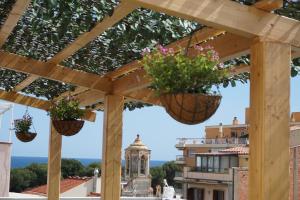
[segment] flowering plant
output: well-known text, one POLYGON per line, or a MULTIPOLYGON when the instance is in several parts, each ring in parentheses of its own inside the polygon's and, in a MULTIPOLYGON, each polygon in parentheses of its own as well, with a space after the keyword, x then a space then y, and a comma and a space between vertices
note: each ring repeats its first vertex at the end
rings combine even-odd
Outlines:
POLYGON ((14 121, 15 129, 17 133, 23 132, 24 133, 29 133, 30 126, 32 125, 32 117, 30 115, 26 114, 25 114, 22 119, 18 119, 14 121))
POLYGON ((64 98, 62 99, 56 103, 55 104, 54 102, 49 111, 50 117, 55 120, 74 120, 82 118, 84 114, 84 111, 80 109, 79 105, 79 101, 75 99, 71 98, 64 98))
POLYGON ((158 94, 169 93, 196 93, 209 94, 214 93, 211 88, 214 86, 218 86, 228 75, 228 70, 223 69, 223 65, 219 63, 219 57, 217 52, 210 46, 203 47, 198 45, 192 47, 193 51, 193 55, 186 55, 185 49, 182 49, 176 54, 172 48, 165 48, 160 45, 150 53, 150 49, 144 49, 143 58, 141 62, 143 65, 145 70, 152 80, 152 85, 158 94))

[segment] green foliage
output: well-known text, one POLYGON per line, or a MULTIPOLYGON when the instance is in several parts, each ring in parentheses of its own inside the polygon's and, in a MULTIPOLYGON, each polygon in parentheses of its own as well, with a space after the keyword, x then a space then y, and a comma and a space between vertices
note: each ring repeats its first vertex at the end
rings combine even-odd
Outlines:
POLYGON ((30 188, 31 187, 39 186, 47 183, 47 164, 38 164, 34 163, 24 168, 30 170, 31 172, 35 174, 35 179, 32 179, 30 188))
POLYGON ((187 56, 185 51, 182 48, 179 53, 175 53, 171 47, 170 49, 159 46, 151 53, 147 52, 146 53, 141 62, 152 81, 152 85, 159 94, 168 93, 182 93, 186 92, 191 93, 199 93, 208 94, 212 93, 212 86, 218 86, 228 75, 227 69, 222 69, 219 64, 219 57, 212 47, 207 47, 195 46, 194 49, 198 52, 194 57, 187 56))
POLYGON ((162 187, 163 181, 163 180, 166 176, 166 174, 164 170, 160 166, 158 167, 154 167, 150 168, 150 173, 152 177, 151 187, 154 188, 156 188, 156 185, 161 185, 162 187))
POLYGON ((32 124, 32 117, 28 114, 26 112, 26 114, 22 116, 24 117, 22 119, 18 119, 14 121, 15 129, 15 130, 17 133, 20 132, 29 133, 29 130, 32 124))
POLYGON ((31 170, 24 168, 26 169, 13 169, 11 170, 10 185, 10 191, 15 192, 21 192, 27 188, 32 187, 32 183, 36 180, 37 177, 35 173, 34 174, 31 170))
MULTIPOLYGON (((46 184, 47 182, 47 164, 38 164, 34 163, 24 168, 11 169, 10 190, 12 192, 21 192, 26 189, 46 184)), ((61 164, 61 174, 62 178, 66 178, 70 176, 88 176, 90 177, 94 175, 94 169, 97 168, 101 171, 101 163, 92 163, 87 166, 83 166, 80 161, 73 159, 62 159, 61 164)))
POLYGON ((175 176, 175 172, 181 171, 181 169, 176 163, 175 165, 175 161, 169 161, 171 162, 167 162, 162 165, 162 168, 166 175, 165 178, 167 181, 169 185, 173 186, 177 185, 176 184, 174 180, 175 176))
POLYGON ((51 118, 57 120, 74 120, 82 118, 84 115, 84 110, 80 109, 79 106, 79 101, 75 99, 68 98, 64 98, 62 99, 56 103, 54 103, 51 107, 49 111, 50 115, 51 118))
POLYGON ((61 166, 61 176, 64 178, 66 178, 70 176, 78 176, 83 173, 84 169, 84 167, 80 161, 73 159, 62 159, 61 166))

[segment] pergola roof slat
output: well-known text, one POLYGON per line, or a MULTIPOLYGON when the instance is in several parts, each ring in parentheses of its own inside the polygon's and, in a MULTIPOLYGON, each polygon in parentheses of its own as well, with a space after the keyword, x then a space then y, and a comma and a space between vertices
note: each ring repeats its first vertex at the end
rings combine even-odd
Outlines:
MULTIPOLYGON (((50 107, 51 106, 51 102, 33 97, 23 95, 16 92, 7 92, 3 90, 0 90, 0 99, 12 102, 19 104, 36 108, 47 111, 50 107)), ((89 110, 85 110, 85 114, 84 119, 90 121, 95 121, 96 115, 95 113, 89 110)))
POLYGON ((159 12, 163 12, 170 15, 193 21, 233 33, 252 38, 258 36, 266 39, 288 43, 294 46, 300 47, 300 21, 295 20, 278 15, 266 12, 257 8, 243 5, 237 3, 229 0, 218 0, 214 1, 208 0, 197 1, 191 0, 167 0, 163 1, 159 0, 132 0, 143 7, 151 9, 159 12))
POLYGON ((29 5, 31 1, 29 0, 17 0, 9 14, 5 22, 1 27, 0 32, 0 49, 6 41, 10 34, 13 30, 19 20, 22 16, 25 11, 29 5))
POLYGON ((283 0, 261 0, 257 2, 254 4, 254 8, 255 7, 262 10, 266 11, 270 11, 281 8, 283 5, 283 0))
POLYGON ((60 65, 52 65, 48 63, 28 58, 14 54, 0 51, 0 67, 4 68, 25 73, 30 74, 48 79, 67 83, 72 84, 76 86, 80 86, 93 89, 98 90, 102 92, 111 92, 111 82, 108 78, 102 77, 98 75, 84 72, 71 69, 72 68, 63 67, 60 65))

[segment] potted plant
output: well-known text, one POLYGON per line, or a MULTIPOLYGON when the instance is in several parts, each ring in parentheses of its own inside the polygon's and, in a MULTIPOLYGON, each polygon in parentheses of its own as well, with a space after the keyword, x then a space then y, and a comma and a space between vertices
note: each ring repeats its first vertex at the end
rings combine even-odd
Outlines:
POLYGON ((25 113, 21 119, 14 120, 15 132, 16 136, 20 141, 25 142, 29 142, 31 141, 36 137, 37 133, 31 132, 29 131, 32 124, 32 118, 29 114, 25 113))
POLYGON ((145 70, 152 81, 152 86, 155 90, 167 112, 175 119, 180 122, 187 124, 196 124, 204 121, 213 115, 219 106, 221 100, 221 96, 218 91, 218 86, 228 75, 228 71, 223 69, 223 65, 219 63, 219 58, 217 52, 210 46, 204 47, 196 45, 197 46, 191 47, 189 54, 186 49, 182 49, 176 54, 172 48, 164 48, 163 46, 159 46, 151 52, 147 49, 144 51, 143 58, 141 62, 145 70))
POLYGON ((84 120, 80 120, 84 115, 84 110, 80 109, 79 106, 79 101, 75 99, 69 98, 64 98, 59 101, 53 104, 50 109, 49 112, 54 127, 59 134, 67 136, 71 136, 74 135, 80 131, 84 124, 84 120))

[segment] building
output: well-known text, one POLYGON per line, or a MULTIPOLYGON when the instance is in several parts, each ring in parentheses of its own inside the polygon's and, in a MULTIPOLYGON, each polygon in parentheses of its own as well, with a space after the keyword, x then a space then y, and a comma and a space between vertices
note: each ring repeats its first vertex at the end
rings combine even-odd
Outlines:
MULTIPOLYGON (((182 172, 176 173, 175 180, 182 184, 183 196, 189 200, 248 200, 248 162, 249 156, 248 123, 247 110, 246 112, 245 123, 241 125, 235 116, 231 125, 225 125, 221 124, 214 126, 207 126, 205 129, 205 138, 179 138, 177 144, 175 145, 178 150, 182 151, 182 155, 176 156, 176 163, 182 167, 182 172)), ((300 153, 300 126, 297 125, 294 118, 297 117, 294 112, 292 116, 290 131, 290 200, 296 200, 300 199, 299 176, 298 170, 300 165, 299 159, 300 153)))
POLYGON ((134 142, 130 146, 125 149, 125 168, 124 179, 126 183, 123 188, 122 193, 123 196, 147 196, 151 195, 151 185, 150 164, 150 156, 151 150, 149 150, 147 146, 143 144, 138 134, 134 142))
MULTIPOLYGON (((79 177, 77 176, 73 177, 69 177, 60 181, 60 196, 63 197, 82 197, 95 196, 99 196, 101 191, 100 192, 101 184, 101 177, 100 179, 97 174, 93 177, 79 177)), ((47 196, 47 185, 43 185, 23 191, 22 194, 29 194, 39 196, 47 196)))

